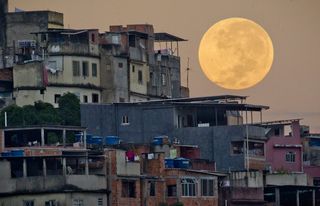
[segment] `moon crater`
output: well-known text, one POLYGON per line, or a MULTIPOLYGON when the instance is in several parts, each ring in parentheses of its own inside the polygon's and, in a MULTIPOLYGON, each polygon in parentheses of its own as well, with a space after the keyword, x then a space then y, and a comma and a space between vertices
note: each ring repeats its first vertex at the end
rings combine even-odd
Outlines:
POLYGON ((261 26, 250 20, 242 18, 230 18, 218 22, 211 27, 204 35, 200 43, 199 50, 199 59, 202 70, 211 81, 220 86, 227 89, 243 89, 251 87, 258 83, 266 76, 270 69, 273 61, 273 47, 272 42, 268 34, 261 26))

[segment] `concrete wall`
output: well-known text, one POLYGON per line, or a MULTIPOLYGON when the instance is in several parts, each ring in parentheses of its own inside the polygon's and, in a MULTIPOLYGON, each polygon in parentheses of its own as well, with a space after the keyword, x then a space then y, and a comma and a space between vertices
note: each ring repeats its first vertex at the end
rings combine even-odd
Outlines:
POLYGON ((117 171, 117 175, 124 175, 131 176, 129 175, 135 176, 139 176, 140 174, 140 163, 138 162, 130 162, 126 161, 126 157, 125 152, 126 151, 118 150, 116 152, 116 161, 117 171))
POLYGON ((98 205, 98 199, 102 199, 102 204, 103 206, 107 206, 107 196, 105 193, 101 192, 102 193, 88 192, 84 193, 76 192, 63 193, 57 192, 58 193, 40 194, 33 194, 17 195, 5 197, 1 197, 0 202, 1 206, 12 206, 23 205, 23 201, 26 200, 33 200, 34 202, 34 206, 44 206, 46 202, 47 201, 51 200, 55 200, 58 204, 60 206, 68 206, 72 205, 73 200, 83 200, 83 205, 98 205))
POLYGON ((7 18, 7 46, 12 48, 13 44, 13 40, 15 40, 17 46, 17 40, 31 40, 35 39, 35 35, 30 33, 34 32, 45 31, 49 28, 59 28, 63 27, 63 14, 61 13, 49 11, 33 11, 31 12, 16 12, 8 13, 7 18))
POLYGON ((92 94, 94 93, 99 95, 99 97, 101 96, 99 90, 94 89, 90 89, 71 87, 53 87, 49 86, 51 87, 46 87, 46 89, 42 95, 40 91, 41 90, 15 90, 14 92, 14 96, 16 99, 16 104, 19 106, 29 105, 33 105, 35 101, 42 101, 47 102, 51 104, 55 107, 58 107, 58 103, 55 103, 55 98, 53 97, 57 94, 60 94, 61 96, 69 92, 74 94, 79 97, 81 103, 82 102, 83 104, 83 96, 87 95, 88 99, 88 103, 92 102, 92 94))
MULTIPOLYGON (((114 105, 81 105, 81 110, 82 126, 88 127, 88 132, 103 136, 110 135, 117 135, 123 140, 128 142, 143 143, 150 143, 155 136, 166 135, 172 139, 177 137, 182 144, 186 144, 199 145, 201 153, 200 156, 205 159, 214 160, 217 165, 217 170, 239 170, 244 169, 244 158, 243 154, 235 155, 231 154, 231 141, 243 141, 246 136, 246 129, 244 125, 234 126, 200 127, 196 127, 176 128, 174 115, 175 111, 173 106, 132 105, 124 104, 118 104, 114 105), (123 116, 128 116, 129 124, 123 124, 121 122, 123 116)), ((260 138, 264 137, 264 128, 249 126, 249 138, 260 138)))
MULTIPOLYGON (((20 193, 30 192, 37 193, 35 192, 55 191, 59 191, 71 189, 84 190, 101 190, 106 189, 106 176, 86 175, 75 175, 61 176, 63 175, 55 176, 45 176, 47 177, 39 176, 30 177, 22 178, 10 178, 10 173, 8 178, 7 173, 3 167, 1 171, 7 176, 0 179, 1 185, 4 185, 0 189, 0 193, 7 193, 22 192, 20 193)), ((2 163, 0 165, 9 166, 2 163)))
POLYGON ((112 56, 117 54, 118 51, 116 47, 110 46, 109 48, 102 47, 100 50, 101 54, 100 76, 101 77, 100 82, 101 87, 103 88, 102 93, 102 103, 120 102, 120 98, 127 102, 129 101, 129 97, 128 92, 129 91, 128 84, 128 66, 126 57, 118 56, 112 56))
POLYGON ((31 62, 25 64, 19 65, 15 65, 13 69, 14 88, 28 87, 32 87, 37 88, 44 87, 43 81, 44 69, 43 64, 40 62, 31 62))
MULTIPOLYGON (((129 83, 130 83, 129 88, 130 88, 130 92, 133 92, 141 94, 147 94, 147 84, 149 80, 149 68, 146 63, 135 62, 131 61, 129 65, 130 66, 130 70, 129 74, 130 78, 129 83), (138 76, 140 70, 142 73, 142 82, 138 81, 138 76)), ((133 100, 130 99, 131 103, 133 100)))
POLYGON ((295 185, 306 186, 308 185, 308 181, 307 176, 306 174, 267 174, 266 177, 266 185, 280 185, 278 186, 285 185, 295 185))
POLYGON ((303 165, 302 156, 302 142, 300 136, 299 127, 299 122, 295 122, 291 124, 292 128, 292 136, 286 136, 282 135, 278 136, 273 136, 269 137, 266 147, 267 151, 267 161, 271 168, 273 172, 279 171, 290 172, 302 172, 302 163, 303 165), (286 154, 289 152, 293 152, 295 155, 295 162, 286 162, 286 154))
POLYGON ((232 172, 230 175, 230 182, 232 187, 245 187, 256 188, 260 188, 264 187, 263 180, 263 176, 262 172, 255 171, 257 172, 232 172))
POLYGON ((90 84, 95 86, 98 87, 100 86, 100 65, 99 58, 91 57, 68 56, 52 56, 45 62, 54 61, 57 63, 57 72, 53 73, 48 70, 48 76, 49 84, 53 84, 82 85, 90 84), (73 61, 78 61, 80 65, 80 76, 74 76, 73 73, 73 61), (82 73, 82 62, 88 62, 88 76, 83 76, 82 73), (92 65, 94 62, 97 66, 97 76, 92 76, 92 65))

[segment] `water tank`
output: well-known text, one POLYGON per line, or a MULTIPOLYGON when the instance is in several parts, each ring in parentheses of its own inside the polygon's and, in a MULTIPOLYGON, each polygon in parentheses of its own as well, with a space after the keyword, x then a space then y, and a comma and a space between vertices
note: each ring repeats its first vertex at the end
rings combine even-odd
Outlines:
POLYGON ((190 164, 190 160, 185 158, 175 158, 174 161, 174 167, 177 168, 189 168, 190 164))
POLYGON ((24 156, 24 150, 20 149, 16 149, 11 151, 11 156, 16 157, 24 156))
POLYGON ((120 144, 120 138, 117 136, 109 136, 105 137, 105 144, 108 145, 116 145, 120 144))
POLYGON ((7 157, 12 156, 11 153, 11 151, 3 151, 5 152, 1 152, 1 156, 3 157, 7 157))
POLYGON ((174 168, 174 159, 169 158, 165 158, 165 168, 174 168))

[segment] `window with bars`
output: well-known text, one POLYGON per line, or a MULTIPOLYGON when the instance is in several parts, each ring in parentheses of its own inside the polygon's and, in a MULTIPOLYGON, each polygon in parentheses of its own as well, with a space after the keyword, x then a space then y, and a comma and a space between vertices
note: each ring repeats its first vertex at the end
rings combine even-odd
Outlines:
POLYGON ((79 61, 72 61, 73 72, 73 76, 80 76, 80 65, 79 61))
POLYGON ((34 200, 23 200, 23 206, 34 206, 34 200))
POLYGON ((97 64, 96 63, 92 63, 92 75, 93 77, 97 77, 97 64))
POLYGON ((182 192, 182 196, 196 196, 196 183, 195 179, 191 178, 185 178, 181 179, 182 192))
POLYGON ((96 205, 100 206, 103 206, 103 198, 98 198, 98 204, 96 205))
POLYGON ((286 163, 287 162, 295 162, 295 157, 297 155, 293 152, 287 152, 285 156, 286 163))
POLYGON ((204 196, 214 196, 215 180, 213 179, 201 179, 201 195, 204 196))
POLYGON ((72 202, 72 206, 84 206, 83 200, 81 199, 73 199, 72 202))

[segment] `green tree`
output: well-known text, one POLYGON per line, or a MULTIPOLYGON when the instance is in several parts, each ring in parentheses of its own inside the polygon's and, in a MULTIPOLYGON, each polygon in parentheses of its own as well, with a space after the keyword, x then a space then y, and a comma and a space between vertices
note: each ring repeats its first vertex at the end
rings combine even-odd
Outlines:
POLYGON ((61 96, 58 103, 59 103, 59 114, 62 120, 62 124, 67 125, 81 126, 80 125, 80 102, 77 96, 71 93, 68 93, 62 96, 61 96))
POLYGON ((7 107, 5 107, 2 111, 1 109, 0 118, 0 123, 1 127, 4 127, 5 125, 5 111, 7 114, 7 126, 18 126, 23 125, 23 109, 20 107, 16 105, 11 105, 7 107))
POLYGON ((39 101, 37 103, 36 101, 34 107, 37 114, 38 120, 37 124, 59 124, 62 122, 58 112, 57 111, 50 103, 47 103, 39 101))

